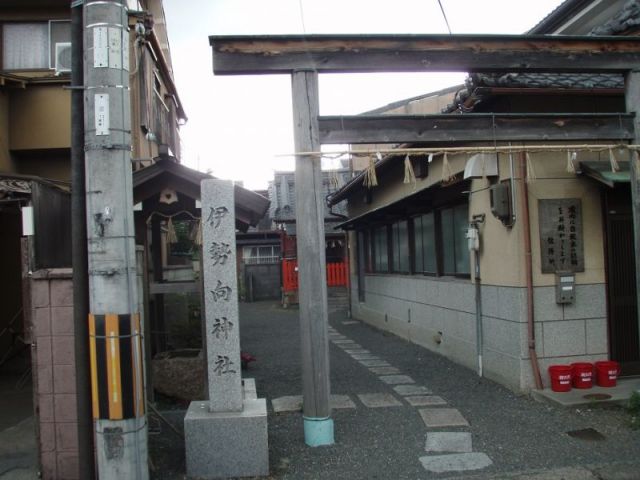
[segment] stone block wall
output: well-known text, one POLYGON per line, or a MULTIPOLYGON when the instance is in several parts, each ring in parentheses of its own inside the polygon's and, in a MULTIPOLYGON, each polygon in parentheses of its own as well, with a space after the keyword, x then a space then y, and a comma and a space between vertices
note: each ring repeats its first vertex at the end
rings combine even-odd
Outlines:
MULTIPOLYGON (((534 299, 536 326, 536 347, 544 385, 549 388, 548 366, 555 364, 568 364, 576 362, 593 362, 607 359, 609 351, 607 325, 606 284, 576 285, 575 302, 570 305, 558 305, 555 301, 555 287, 535 287, 534 292, 534 299)), ((530 367, 527 361, 523 363, 521 384, 531 385, 533 381, 530 367)))
POLYGON ((31 305, 31 333, 34 344, 32 360, 33 375, 35 387, 34 401, 39 433, 39 456, 43 479, 63 479, 73 480, 79 478, 77 450, 78 450, 74 340, 72 275, 70 269, 51 269, 34 272, 29 282, 31 305))
MULTIPOLYGON (((352 276, 352 311, 354 317, 420 345, 472 369, 477 369, 475 286, 467 279, 397 275, 366 275, 365 280, 365 302, 358 302, 357 277, 352 276)), ((555 304, 555 287, 535 287, 534 292, 536 347, 544 385, 549 386, 548 365, 606 359, 608 350, 605 290, 605 284, 576 286, 576 303, 565 306, 555 304)), ((528 352, 526 288, 482 285, 483 356, 484 376, 517 391, 527 391, 535 386, 528 352)))

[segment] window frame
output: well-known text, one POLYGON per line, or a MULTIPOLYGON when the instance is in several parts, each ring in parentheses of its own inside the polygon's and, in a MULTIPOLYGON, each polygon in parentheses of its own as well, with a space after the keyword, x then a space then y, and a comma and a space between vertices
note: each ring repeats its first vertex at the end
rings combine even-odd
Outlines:
MULTIPOLYGON (((453 216, 453 223, 455 228, 455 210, 466 205, 467 211, 467 225, 468 223, 469 207, 468 202, 458 202, 453 204, 448 204, 448 205, 437 208, 438 216, 436 246, 439 250, 437 254, 439 261, 439 276, 449 276, 459 278, 471 278, 471 268, 470 263, 468 264, 469 272, 449 272, 445 271, 444 258, 444 249, 442 219, 442 213, 446 210, 452 210, 453 216)), ((455 242, 453 247, 454 269, 457 263, 456 252, 456 245, 455 242)), ((470 256, 467 256, 467 261, 470 261, 470 256)), ((456 238, 454 230, 454 243, 456 238)), ((462 241, 466 244, 466 238, 462 241)))
POLYGON ((411 266, 412 262, 411 251, 410 247, 411 239, 409 234, 409 230, 410 219, 402 217, 389 224, 390 238, 390 242, 388 243, 389 257, 389 269, 390 273, 403 274, 411 274, 412 272, 411 266), (394 249, 397 240, 399 246, 400 238, 400 229, 399 225, 402 223, 406 223, 406 229, 405 247, 408 258, 407 261, 407 269, 405 270, 400 269, 396 262, 400 254, 400 249, 396 252, 394 249), (397 225, 398 238, 395 239, 396 227, 397 225))
POLYGON ((410 242, 412 249, 411 265, 413 274, 436 277, 441 275, 442 270, 439 266, 440 256, 438 249, 438 245, 440 242, 438 240, 438 217, 436 209, 429 211, 420 213, 411 217, 411 231, 410 242), (435 265, 435 269, 433 271, 429 271, 424 268, 425 263, 424 248, 422 248, 423 262, 423 269, 419 271, 416 267, 416 254, 417 248, 416 244, 415 227, 416 219, 420 218, 429 215, 433 215, 433 253, 435 265))
MULTIPOLYGON (((455 210, 466 206, 467 215, 466 222, 468 222, 469 208, 468 198, 458 201, 440 205, 431 209, 405 216, 399 216, 390 222, 369 224, 356 232, 363 234, 364 262, 364 274, 373 274, 420 275, 434 277, 450 277, 470 279, 472 267, 469 262, 468 272, 453 272, 445 271, 445 265, 444 258, 445 248, 443 236, 444 232, 442 220, 443 211, 452 210, 455 225, 455 210), (433 252, 435 256, 435 271, 420 270, 416 268, 416 242, 415 231, 417 219, 426 215, 433 215, 433 252), (402 222, 407 222, 407 250, 409 258, 408 270, 400 270, 396 264, 396 258, 397 252, 394 251, 394 226, 402 222), (377 269, 377 250, 376 231, 385 230, 387 263, 387 269, 377 269)), ((457 262, 455 236, 455 229, 454 231, 453 256, 454 267, 457 262)), ((459 236, 458 240, 463 241, 466 249, 466 238, 459 236)), ((423 269, 425 264, 423 255, 423 269)), ((466 261, 471 261, 469 256, 466 261)))
MULTIPOLYGON (((0 71, 7 72, 48 71, 55 70, 55 45, 52 41, 52 23, 66 23, 71 25, 71 19, 60 18, 62 19, 35 20, 31 21, 8 21, 0 22, 0 71), (5 58, 4 54, 5 38, 4 39, 6 25, 46 25, 46 53, 44 61, 44 66, 17 68, 9 68, 5 67, 5 58)), ((68 41, 71 42, 71 31, 68 41)))

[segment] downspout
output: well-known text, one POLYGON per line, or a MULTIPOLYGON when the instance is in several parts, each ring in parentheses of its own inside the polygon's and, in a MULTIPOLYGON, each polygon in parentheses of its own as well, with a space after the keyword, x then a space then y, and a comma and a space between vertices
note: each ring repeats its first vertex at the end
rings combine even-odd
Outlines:
POLYGON ((525 264, 527 295, 527 315, 528 337, 528 346, 535 384, 537 389, 541 390, 543 386, 538 361, 535 343, 534 312, 534 294, 533 290, 532 257, 531 236, 529 206, 528 192, 528 188, 526 180, 527 172, 526 152, 520 152, 520 185, 523 220, 524 236, 525 264))
POLYGON ((479 226, 485 222, 485 214, 474 215, 467 231, 468 247, 469 251, 473 252, 474 260, 475 303, 476 305, 476 344, 477 360, 478 376, 483 378, 483 333, 482 310, 482 294, 480 273, 479 238, 479 226))

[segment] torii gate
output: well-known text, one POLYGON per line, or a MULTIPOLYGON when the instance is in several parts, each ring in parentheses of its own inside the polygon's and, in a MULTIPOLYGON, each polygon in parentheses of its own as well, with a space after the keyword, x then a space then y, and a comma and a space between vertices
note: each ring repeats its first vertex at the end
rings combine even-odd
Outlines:
MULTIPOLYGON (((321 143, 344 143, 457 142, 490 138, 502 141, 530 140, 543 132, 546 140, 599 140, 607 138, 623 139, 637 145, 640 139, 640 37, 626 37, 485 35, 296 35, 292 36, 211 36, 214 74, 223 75, 288 73, 292 78, 295 148, 297 153, 319 152, 321 143), (494 115, 489 122, 480 115, 389 116, 319 117, 318 73, 426 72, 430 71, 536 72, 620 73, 625 75, 625 96, 628 115, 571 114, 541 115, 494 115)), ((329 402, 328 322, 325 271, 324 232, 320 161, 318 156, 298 154, 296 158, 296 214, 298 233, 301 339, 302 347, 305 441, 310 446, 333 444, 333 426, 329 402)), ((630 161, 630 168, 636 265, 636 293, 640 299, 640 197, 637 161, 630 161)))

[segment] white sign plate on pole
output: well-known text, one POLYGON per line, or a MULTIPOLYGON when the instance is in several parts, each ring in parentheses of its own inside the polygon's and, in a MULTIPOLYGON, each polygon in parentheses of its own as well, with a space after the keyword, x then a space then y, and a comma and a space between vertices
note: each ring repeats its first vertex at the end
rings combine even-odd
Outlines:
POLYGON ((121 30, 122 38, 122 67, 125 71, 129 71, 129 34, 126 29, 121 30))
POLYGON ((108 32, 108 27, 96 27, 93 29, 94 51, 94 68, 101 68, 109 66, 109 55, 108 32))
POLYGON ((109 102, 109 94, 95 94, 95 128, 97 136, 110 134, 109 102))
POLYGON ((122 29, 114 27, 109 27, 108 32, 109 42, 109 58, 108 60, 110 68, 118 69, 122 69, 122 29))

